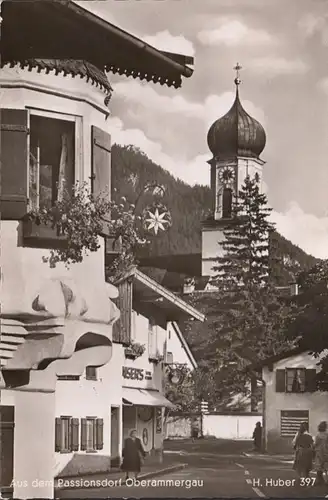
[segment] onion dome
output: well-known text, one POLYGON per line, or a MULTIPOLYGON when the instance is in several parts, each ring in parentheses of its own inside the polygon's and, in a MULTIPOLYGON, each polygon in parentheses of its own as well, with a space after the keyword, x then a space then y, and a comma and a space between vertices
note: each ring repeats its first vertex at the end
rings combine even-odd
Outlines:
MULTIPOLYGON (((266 135, 264 129, 260 123, 249 115, 244 109, 239 99, 239 93, 238 88, 241 81, 238 76, 234 81, 236 85, 236 98, 231 108, 228 113, 214 122, 208 132, 207 140, 209 148, 212 153, 214 158, 218 158, 236 156, 255 158, 259 158, 266 144, 266 135)), ((234 69, 240 69, 240 65, 234 69)))

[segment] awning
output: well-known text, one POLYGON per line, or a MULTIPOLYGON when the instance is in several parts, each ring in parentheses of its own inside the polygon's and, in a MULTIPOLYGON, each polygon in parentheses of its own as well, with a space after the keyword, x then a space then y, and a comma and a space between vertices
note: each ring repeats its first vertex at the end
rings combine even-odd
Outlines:
POLYGON ((131 388, 123 388, 123 404, 128 405, 148 406, 173 408, 176 407, 159 392, 155 390, 151 390, 131 388))

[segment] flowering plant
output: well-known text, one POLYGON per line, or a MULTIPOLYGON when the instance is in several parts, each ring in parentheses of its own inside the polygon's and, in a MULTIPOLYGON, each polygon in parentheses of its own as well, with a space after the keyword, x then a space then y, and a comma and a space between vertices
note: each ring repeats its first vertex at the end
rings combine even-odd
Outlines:
POLYGON ((106 199, 104 195, 94 197, 90 192, 86 183, 76 183, 69 193, 66 189, 61 199, 55 202, 54 206, 34 209, 29 212, 28 217, 37 223, 47 225, 57 230, 57 235, 66 237, 66 244, 62 248, 50 250, 50 256, 44 256, 43 261, 49 263, 50 267, 55 267, 58 262, 64 262, 66 266, 83 261, 84 256, 91 252, 95 252, 100 248, 99 239, 99 234, 104 233, 104 228, 108 227, 105 232, 113 239, 113 245, 118 245, 120 249, 119 255, 112 264, 110 274, 115 281, 120 273, 127 271, 134 263, 135 248, 139 245, 144 246, 148 241, 142 237, 134 214, 135 205, 129 205, 123 197, 120 204, 106 199))
POLYGON ((135 359, 143 355, 146 349, 145 345, 135 342, 131 342, 131 343, 127 348, 126 346, 125 353, 126 357, 132 357, 135 359))

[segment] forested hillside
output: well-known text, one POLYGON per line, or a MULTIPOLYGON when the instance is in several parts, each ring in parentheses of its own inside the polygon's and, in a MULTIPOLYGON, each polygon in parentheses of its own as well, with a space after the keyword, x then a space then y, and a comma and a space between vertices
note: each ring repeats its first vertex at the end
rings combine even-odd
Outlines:
MULTIPOLYGON (((151 181, 155 181, 165 187, 166 191, 163 201, 168 207, 171 213, 173 223, 171 228, 153 239, 151 244, 147 251, 151 256, 177 254, 193 254, 201 252, 201 221, 209 212, 211 205, 211 193, 209 187, 197 185, 191 186, 174 177, 165 169, 165 165, 161 166, 155 164, 143 153, 138 149, 132 146, 124 147, 114 144, 112 150, 112 185, 114 196, 125 196, 132 204, 136 201, 145 184, 151 181)), ((272 258, 273 272, 276 284, 282 286, 287 284, 298 272, 311 268, 317 260, 277 233, 273 233, 272 238, 272 258)), ((137 212, 151 201, 151 194, 145 194, 140 197, 137 207, 137 212)), ((205 170, 208 165, 204 165, 205 170)))

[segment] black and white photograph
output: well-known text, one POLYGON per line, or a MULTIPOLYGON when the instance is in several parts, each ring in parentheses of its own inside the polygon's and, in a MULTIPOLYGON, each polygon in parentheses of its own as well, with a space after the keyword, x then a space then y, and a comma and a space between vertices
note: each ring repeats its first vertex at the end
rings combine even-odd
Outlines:
POLYGON ((328 2, 322 0, 0 0, 0 499, 138 498, 328 498, 328 2))

